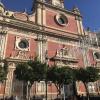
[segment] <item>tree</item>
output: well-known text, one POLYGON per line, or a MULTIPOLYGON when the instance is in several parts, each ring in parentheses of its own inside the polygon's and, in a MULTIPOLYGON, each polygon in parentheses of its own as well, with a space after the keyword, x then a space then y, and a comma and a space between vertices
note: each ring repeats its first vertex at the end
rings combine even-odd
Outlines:
POLYGON ((84 85, 86 90, 88 100, 89 100, 89 96, 88 85, 89 82, 94 82, 98 80, 99 78, 99 70, 94 67, 85 67, 87 68, 83 68, 77 69, 75 73, 76 73, 76 79, 83 82, 84 85))
POLYGON ((0 63, 0 82, 4 82, 2 81, 6 80, 8 70, 6 69, 8 69, 8 65, 7 61, 4 61, 0 63))
MULTIPOLYGON (((46 69, 47 65, 44 63, 43 63, 36 58, 35 57, 34 61, 31 60, 27 62, 21 63, 19 63, 17 64, 15 72, 16 78, 17 79, 20 81, 24 81, 22 82, 27 84, 26 85, 28 88, 28 93, 30 93, 31 86, 33 85, 35 81, 41 81, 45 79, 46 77, 46 69)), ((26 94, 28 95, 28 99, 30 94, 26 94)))
POLYGON ((27 90, 28 83, 30 80, 31 75, 32 77, 32 71, 31 66, 29 66, 27 62, 23 62, 25 63, 18 63, 16 66, 16 70, 14 72, 17 80, 18 78, 19 81, 23 81, 23 94, 25 100, 26 98, 27 92, 26 88, 27 90))
MULTIPOLYGON (((6 82, 8 71, 8 62, 6 60, 2 60, 0 57, 0 82, 3 83, 3 81, 6 86, 6 82)), ((5 96, 4 97, 5 93, 5 87, 4 89, 3 100, 5 96)))
POLYGON ((77 92, 76 83, 77 79, 76 75, 77 69, 72 68, 71 70, 72 70, 73 81, 72 85, 73 85, 73 100, 74 100, 74 98, 77 98, 77 92))
POLYGON ((4 82, 2 81, 6 80, 6 74, 3 68, 0 66, 0 82, 4 82))
POLYGON ((61 88, 63 88, 63 85, 66 84, 72 83, 73 81, 72 71, 71 68, 65 67, 63 67, 53 66, 49 68, 47 75, 48 80, 53 82, 55 85, 58 91, 58 95, 61 95, 61 88))
POLYGON ((32 66, 35 77, 32 78, 36 80, 34 81, 39 81, 37 82, 41 81, 45 81, 46 87, 46 100, 47 100, 47 75, 48 65, 45 63, 43 63, 36 58, 35 59, 34 61, 30 61, 29 64, 31 66, 32 66))

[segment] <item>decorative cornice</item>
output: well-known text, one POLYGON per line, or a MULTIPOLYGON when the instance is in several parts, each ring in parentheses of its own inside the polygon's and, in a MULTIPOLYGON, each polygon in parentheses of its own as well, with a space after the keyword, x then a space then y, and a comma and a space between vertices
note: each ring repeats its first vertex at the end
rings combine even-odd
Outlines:
POLYGON ((70 62, 77 63, 79 59, 69 57, 65 58, 67 57, 55 57, 57 56, 50 58, 50 60, 54 60, 58 61, 56 60, 61 61, 66 61, 70 62))
POLYGON ((21 62, 20 63, 29 61, 30 59, 25 60, 23 59, 18 59, 10 58, 6 58, 6 61, 10 62, 14 62, 16 63, 19 62, 17 63, 21 62))
MULTIPOLYGON (((50 35, 63 38, 66 38, 78 41, 80 36, 79 34, 73 34, 73 36, 68 36, 63 34, 59 34, 56 32, 54 32, 46 31, 45 28, 49 28, 48 27, 35 24, 31 22, 26 21, 22 21, 14 19, 8 18, 6 19, 5 17, 5 20, 0 20, 0 24, 5 25, 9 25, 7 26, 11 27, 9 26, 19 28, 25 30, 32 31, 30 32, 40 33, 45 35, 49 35, 52 36, 50 35)), ((54 31, 56 30, 54 29, 53 29, 54 31)), ((70 34, 67 32, 66 32, 66 33, 70 34)), ((63 32, 65 32, 64 30, 63 32)))

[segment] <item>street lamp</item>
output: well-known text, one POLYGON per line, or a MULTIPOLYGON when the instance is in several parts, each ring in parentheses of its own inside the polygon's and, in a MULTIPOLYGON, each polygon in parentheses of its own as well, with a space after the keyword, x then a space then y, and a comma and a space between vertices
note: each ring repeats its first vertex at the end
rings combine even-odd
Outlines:
POLYGON ((46 68, 46 74, 45 81, 46 91, 46 95, 45 99, 47 100, 47 91, 48 93, 47 86, 47 70, 48 58, 47 49, 45 55, 46 68))
POLYGON ((31 85, 29 80, 27 83, 27 100, 30 100, 30 85, 31 85))

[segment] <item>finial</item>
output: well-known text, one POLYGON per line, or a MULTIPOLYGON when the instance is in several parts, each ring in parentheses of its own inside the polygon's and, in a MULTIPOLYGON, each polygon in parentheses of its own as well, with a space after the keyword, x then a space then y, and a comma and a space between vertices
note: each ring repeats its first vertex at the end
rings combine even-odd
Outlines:
POLYGON ((90 27, 87 27, 87 31, 90 32, 90 27))
POLYGON ((80 12, 77 6, 76 5, 74 6, 72 11, 77 14, 80 14, 80 12))
POLYGON ((64 0, 61 0, 61 2, 64 2, 64 0))
POLYGON ((25 7, 24 12, 25 13, 27 13, 27 9, 25 7))

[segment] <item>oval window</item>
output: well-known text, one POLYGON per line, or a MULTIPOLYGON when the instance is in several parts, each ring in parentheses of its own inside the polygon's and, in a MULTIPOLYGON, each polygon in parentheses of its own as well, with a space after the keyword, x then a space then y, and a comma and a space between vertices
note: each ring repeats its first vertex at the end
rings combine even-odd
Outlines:
POLYGON ((68 24, 68 20, 66 16, 62 14, 57 14, 55 17, 57 23, 60 25, 64 26, 68 24))
POLYGON ((58 18, 59 25, 60 24, 65 24, 65 23, 64 19, 60 17, 61 18, 58 18))
POLYGON ((24 39, 25 40, 21 40, 18 45, 20 48, 24 49, 29 47, 29 42, 28 41, 24 39))

